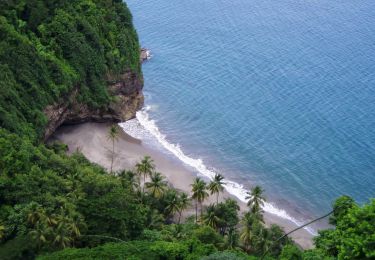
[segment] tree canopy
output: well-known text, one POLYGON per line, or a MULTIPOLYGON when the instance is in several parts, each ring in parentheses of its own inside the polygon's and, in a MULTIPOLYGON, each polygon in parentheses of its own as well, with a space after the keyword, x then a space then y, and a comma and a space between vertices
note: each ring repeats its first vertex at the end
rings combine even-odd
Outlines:
POLYGON ((1 1, 0 6, 0 115, 0 126, 18 134, 25 135, 36 139, 42 136, 47 121, 42 111, 46 106, 66 97, 73 89, 78 89, 78 100, 95 108, 107 106, 111 98, 107 91, 107 78, 128 71, 140 73, 139 48, 137 35, 132 23, 132 17, 125 4, 121 1, 89 0, 60 1, 32 0, 14 0, 10 1, 1 1))
MULTIPOLYGON (((209 186, 200 178, 196 178, 191 186, 192 190, 190 194, 176 190, 167 183, 162 174, 155 171, 155 165, 150 157, 146 156, 132 169, 127 169, 111 174, 100 166, 90 162, 79 152, 67 155, 67 146, 58 142, 45 144, 40 141, 48 121, 43 112, 45 108, 61 99, 69 105, 69 92, 77 89, 79 101, 93 108, 106 107, 112 98, 106 90, 107 80, 126 71, 141 73, 138 41, 130 12, 122 0, 8 0, 0 3, 0 259, 215 259, 258 259, 263 256, 268 259, 375 259, 375 199, 364 205, 359 205, 348 196, 341 197, 333 204, 333 216, 329 219, 334 228, 321 231, 315 240, 316 249, 301 251, 292 240, 284 236, 284 231, 276 225, 267 226, 263 223, 262 206, 265 200, 264 190, 257 185, 249 194, 249 211, 240 213, 237 201, 230 199, 219 201, 219 193, 223 191, 223 176, 217 174, 209 186), (216 196, 216 203, 207 206, 208 191, 216 196), (198 204, 202 216, 198 222, 198 204), (195 210, 189 207, 194 203, 195 210)), ((114 148, 117 129, 113 127, 110 136, 114 148)))

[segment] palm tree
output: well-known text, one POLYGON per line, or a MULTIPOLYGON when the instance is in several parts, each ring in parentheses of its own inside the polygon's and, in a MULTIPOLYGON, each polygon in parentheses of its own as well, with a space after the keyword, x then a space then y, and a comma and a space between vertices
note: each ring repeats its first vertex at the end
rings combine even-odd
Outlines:
POLYGON ((164 216, 161 214, 160 214, 158 210, 154 209, 153 209, 149 211, 148 217, 148 221, 146 225, 147 228, 150 229, 156 229, 160 230, 163 225, 165 222, 164 216))
POLYGON ((78 184, 82 179, 82 173, 80 172, 73 172, 75 173, 71 173, 67 175, 66 179, 70 181, 69 187, 72 191, 76 191, 75 190, 77 186, 77 182, 78 184))
POLYGON ((202 221, 204 224, 209 226, 215 229, 218 227, 220 220, 221 219, 217 216, 217 212, 215 206, 211 204, 211 205, 208 206, 207 209, 206 213, 202 216, 202 221))
POLYGON ((72 241, 72 236, 70 228, 68 222, 67 224, 65 220, 60 221, 57 226, 53 233, 54 238, 53 243, 60 248, 65 248, 70 245, 70 244, 72 241))
POLYGON ((82 200, 84 197, 85 193, 79 189, 77 189, 72 191, 68 193, 67 192, 67 197, 73 202, 71 203, 78 204, 78 201, 82 200))
POLYGON ((198 208, 198 203, 200 204, 201 214, 202 216, 202 203, 209 195, 206 190, 206 184, 201 178, 197 177, 194 181, 192 185, 192 198, 195 199, 196 203, 196 223, 198 218, 197 216, 198 208))
POLYGON ((250 210, 253 214, 258 214, 261 212, 261 208, 266 200, 264 196, 263 195, 264 190, 259 186, 255 186, 255 187, 251 189, 251 192, 247 192, 247 195, 245 199, 248 200, 247 205, 249 206, 250 210))
POLYGON ((139 189, 138 182, 139 184, 139 179, 137 175, 137 174, 130 170, 124 170, 120 172, 118 176, 120 179, 124 187, 128 187, 129 184, 130 186, 133 190, 134 192, 138 187, 139 189))
POLYGON ((240 239, 244 245, 247 252, 249 252, 250 246, 253 239, 253 230, 252 230, 254 222, 256 221, 254 218, 253 214, 252 214, 249 212, 248 212, 244 214, 244 216, 241 221, 242 227, 242 229, 240 235, 240 239))
POLYGON ((44 215, 42 221, 47 224, 48 227, 52 227, 57 225, 57 222, 56 217, 53 213, 52 215, 44 215))
POLYGON ((261 224, 262 223, 257 222, 254 226, 255 231, 254 233, 256 234, 254 238, 254 243, 253 241, 255 251, 260 255, 264 255, 264 253, 268 251, 272 245, 272 241, 270 237, 271 235, 270 231, 261 224))
POLYGON ((30 210, 27 215, 27 220, 31 225, 35 225, 39 220, 43 219, 45 215, 45 210, 37 203, 33 202, 29 204, 30 206, 30 210))
POLYGON ((141 161, 141 162, 136 164, 136 168, 137 172, 139 175, 143 175, 143 193, 144 191, 144 186, 146 179, 147 176, 150 176, 155 168, 154 162, 153 161, 150 156, 145 156, 141 161))
POLYGON ((181 225, 168 225, 165 230, 168 230, 171 236, 176 239, 178 240, 182 240, 187 237, 186 231, 185 231, 183 226, 181 225))
POLYGON ((43 223, 38 221, 34 227, 34 229, 29 233, 33 239, 34 239, 37 246, 39 249, 43 244, 47 243, 47 239, 50 229, 51 228, 45 227, 47 226, 43 223))
POLYGON ((5 236, 5 226, 4 225, 0 225, 0 242, 5 236))
POLYGON ((69 230, 70 230, 73 237, 75 238, 79 238, 81 235, 81 230, 84 228, 86 228, 86 225, 82 216, 78 213, 74 213, 69 217, 68 226, 69 230))
POLYGON ((239 236, 235 227, 230 227, 226 236, 226 245, 227 249, 236 249, 238 245, 238 240, 239 236))
POLYGON ((157 198, 161 198, 164 194, 165 191, 167 187, 167 181, 166 183, 164 176, 160 173, 156 172, 151 175, 151 181, 146 183, 145 185, 146 187, 150 192, 153 197, 157 198))
POLYGON ((174 190, 170 190, 167 195, 166 198, 166 204, 165 211, 168 216, 174 216, 175 214, 175 213, 179 212, 179 197, 178 193, 174 190))
POLYGON ((220 174, 215 174, 214 179, 212 180, 208 186, 208 188, 210 191, 211 195, 212 195, 216 193, 216 204, 218 204, 219 193, 223 191, 224 189, 224 183, 223 181, 224 177, 220 174))
POLYGON ((112 141, 112 149, 111 164, 110 173, 112 173, 114 157, 115 154, 114 149, 115 142, 118 138, 120 132, 119 129, 118 125, 114 124, 109 128, 107 138, 112 141))
POLYGON ((181 193, 180 197, 179 195, 178 206, 178 214, 179 212, 178 224, 180 224, 180 223, 182 212, 190 206, 190 200, 187 194, 185 193, 181 193))

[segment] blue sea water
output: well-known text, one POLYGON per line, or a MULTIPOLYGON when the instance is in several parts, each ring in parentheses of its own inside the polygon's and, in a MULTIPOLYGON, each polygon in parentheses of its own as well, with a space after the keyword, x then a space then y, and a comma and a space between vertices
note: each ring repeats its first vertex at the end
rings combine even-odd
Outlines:
POLYGON ((165 146, 172 145, 170 150, 188 164, 198 163, 197 171, 211 170, 222 173, 226 178, 241 185, 247 189, 257 184, 264 187, 269 201, 301 221, 320 215, 330 210, 333 200, 343 194, 350 195, 361 204, 375 196, 375 0, 349 0, 186 0, 181 1, 143 0, 127 0, 142 46, 150 48, 154 57, 143 65, 145 83, 146 107, 141 118, 152 124, 154 134, 163 134, 158 140, 165 146))

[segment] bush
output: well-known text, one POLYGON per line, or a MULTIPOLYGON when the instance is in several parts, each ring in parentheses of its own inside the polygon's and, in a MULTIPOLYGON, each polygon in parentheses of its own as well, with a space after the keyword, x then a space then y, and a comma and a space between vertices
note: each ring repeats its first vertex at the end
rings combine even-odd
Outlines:
POLYGON ((244 253, 238 252, 228 251, 225 251, 221 252, 217 252, 201 258, 201 260, 249 260, 256 259, 258 258, 254 257, 248 255, 244 253))
POLYGON ((205 244, 210 244, 217 245, 224 242, 223 238, 218 234, 215 230, 208 226, 201 226, 193 232, 193 237, 195 237, 201 242, 205 244))
POLYGON ((283 260, 302 260, 302 251, 298 248, 296 246, 292 245, 289 244, 289 245, 284 246, 280 255, 280 259, 283 260))
POLYGON ((108 106, 110 99, 107 89, 107 80, 112 80, 125 71, 132 71, 140 74, 139 47, 137 35, 133 27, 131 15, 125 4, 121 1, 88 1, 84 0, 70 1, 54 1, 41 0, 25 1, 17 0, 2 4, 0 10, 0 115, 0 126, 20 135, 27 136, 34 140, 38 137, 42 137, 47 122, 43 112, 46 106, 61 100, 68 102, 67 97, 73 89, 78 88, 78 100, 94 108, 104 107, 108 106))
POLYGON ((185 243, 179 242, 173 242, 157 241, 153 242, 143 241, 131 241, 124 243, 109 243, 95 248, 71 249, 71 248, 37 257, 38 260, 55 260, 78 259, 96 259, 100 260, 113 259, 140 259, 144 260, 157 259, 173 260, 188 259, 198 259, 215 251, 213 247, 201 244, 202 243, 189 241, 185 243))

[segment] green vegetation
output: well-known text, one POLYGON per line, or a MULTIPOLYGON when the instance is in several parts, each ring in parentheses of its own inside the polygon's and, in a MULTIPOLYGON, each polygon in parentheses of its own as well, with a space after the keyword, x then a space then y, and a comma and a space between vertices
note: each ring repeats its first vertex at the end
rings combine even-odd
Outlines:
MULTIPOLYGON (((39 255, 39 259, 201 259, 257 259, 266 254, 266 259, 364 259, 373 257, 374 217, 375 201, 361 207, 348 197, 340 197, 334 205, 334 213, 330 220, 337 228, 323 231, 316 239, 316 249, 303 252, 287 236, 280 240, 284 233, 276 224, 266 228, 263 223, 262 212, 253 210, 254 201, 261 205, 265 199, 262 190, 256 187, 251 192, 256 197, 251 197, 249 210, 240 216, 238 203, 230 198, 202 208, 202 216, 196 221, 190 217, 186 218, 183 224, 179 224, 183 211, 189 216, 190 199, 188 195, 169 187, 161 174, 152 170, 150 179, 143 187, 137 184, 143 176, 131 171, 123 171, 110 174, 100 167, 89 163, 79 152, 69 156, 65 155, 65 145, 55 144, 48 148, 42 145, 35 147, 27 140, 0 130, 0 164, 3 170, 0 179, 0 199, 2 203, 0 218, 1 235, 0 252, 2 259, 32 259, 39 255), (10 158, 16 164, 7 164, 10 158)), ((199 190, 201 204, 207 198, 206 194, 209 186, 201 179, 196 179, 192 187, 195 194, 199 190)), ((147 156, 138 165, 151 165, 152 160, 147 156)))
POLYGON ((336 228, 331 230, 326 230, 319 232, 319 236, 315 240, 315 244, 324 254, 342 259, 358 259, 375 258, 375 199, 372 199, 369 204, 367 204, 361 207, 354 202, 350 197, 344 196, 336 200, 333 207, 334 211, 333 217, 330 219, 330 223, 336 226, 336 228))
POLYGON ((132 24, 132 18, 130 12, 122 1, 91 0, 14 0, 0 2, 0 126, 20 135, 29 137, 34 141, 43 136, 46 119, 42 111, 46 106, 66 97, 73 89, 77 89, 79 94, 78 100, 95 108, 107 106, 111 98, 107 93, 106 82, 107 77, 114 78, 121 73, 128 70, 140 73, 139 48, 137 36, 132 24))
POLYGON ((141 178, 142 175, 143 177, 143 193, 146 183, 146 178, 151 176, 153 171, 155 168, 155 166, 152 159, 148 156, 145 156, 142 160, 142 161, 136 164, 136 169, 137 173, 139 176, 139 186, 141 186, 140 180, 141 178))
MULTIPOLYGON (((131 15, 123 2, 119 0, 30 0, 0 1, 0 233, 0 259, 240 259, 308 259, 370 259, 375 257, 375 199, 362 206, 358 205, 349 197, 340 197, 333 206, 334 212, 329 222, 336 228, 321 231, 315 242, 317 249, 302 251, 287 237, 280 239, 284 234, 283 230, 275 225, 268 227, 263 224, 262 208, 265 198, 263 189, 255 186, 249 194, 248 212, 240 213, 238 203, 232 199, 218 200, 225 183, 222 176, 217 174, 209 185, 199 178, 193 182, 191 194, 180 192, 170 187, 161 173, 155 172, 155 166, 151 158, 147 156, 135 165, 135 169, 116 172, 109 173, 101 167, 90 162, 77 152, 68 157, 66 144, 55 143, 47 146, 39 142, 46 124, 46 119, 42 112, 45 107, 61 99, 68 103, 67 96, 74 89, 78 89, 80 101, 94 107, 106 106, 111 99, 106 90, 106 79, 129 70, 140 73, 138 40, 131 21, 131 15), (204 207, 209 194, 213 195, 216 203, 204 207)), ((118 130, 112 127, 109 133, 113 153, 118 130)))
POLYGON ((158 172, 155 172, 151 174, 151 181, 144 184, 146 185, 147 189, 154 198, 159 199, 163 196, 165 192, 167 187, 167 182, 163 179, 165 179, 163 175, 162 174, 158 172))
POLYGON ((210 192, 211 195, 216 194, 216 204, 218 204, 219 196, 220 192, 223 192, 224 188, 224 184, 223 181, 224 177, 223 176, 219 174, 215 174, 215 175, 212 181, 209 183, 208 188, 210 192))
POLYGON ((206 184, 201 178, 197 177, 194 181, 194 182, 195 183, 191 184, 192 188, 192 199, 196 200, 195 201, 195 217, 196 223, 198 220, 198 203, 200 206, 201 217, 203 210, 202 203, 209 195, 206 189, 207 188, 206 184))
POLYGON ((247 205, 249 206, 250 210, 253 214, 258 215, 261 213, 261 208, 264 204, 265 199, 263 196, 263 190, 260 186, 256 186, 249 192, 247 192, 247 196, 246 198, 248 201, 247 205))
POLYGON ((113 165, 115 154, 115 141, 118 140, 119 133, 120 130, 118 125, 115 124, 111 126, 108 131, 108 135, 107 137, 112 143, 111 160, 110 173, 114 172, 113 171, 113 165))

